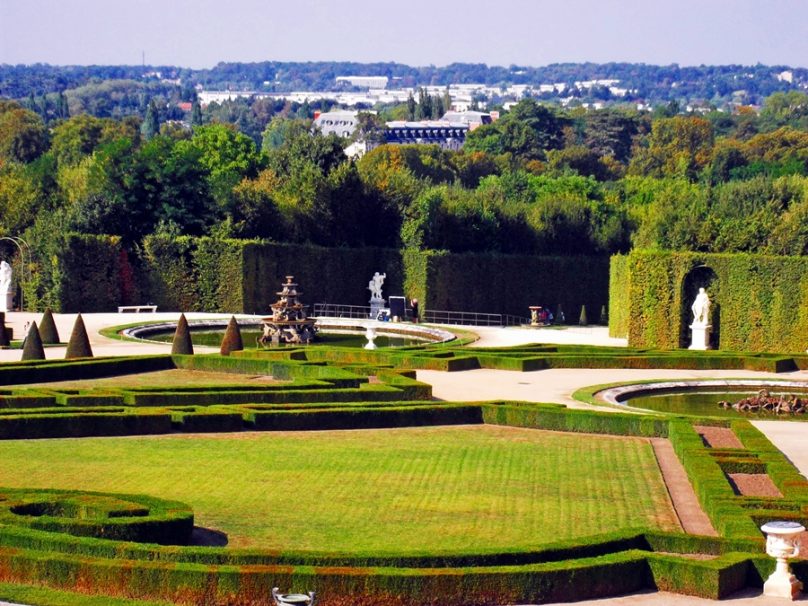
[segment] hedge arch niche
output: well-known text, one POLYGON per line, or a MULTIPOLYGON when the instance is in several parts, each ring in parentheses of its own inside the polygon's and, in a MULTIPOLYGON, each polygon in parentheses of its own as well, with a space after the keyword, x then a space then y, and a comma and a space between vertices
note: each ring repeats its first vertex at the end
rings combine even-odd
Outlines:
POLYGON ((691 342, 691 333, 690 326, 693 320, 692 305, 701 287, 705 289, 711 301, 709 322, 712 326, 712 331, 710 339, 711 348, 720 350, 720 322, 721 310, 720 281, 715 271, 706 264, 698 264, 684 276, 681 286, 680 309, 679 315, 680 319, 679 347, 688 348, 691 342))
POLYGON ((723 351, 803 354, 808 347, 808 256, 779 256, 634 250, 627 255, 615 255, 611 260, 609 310, 610 336, 627 338, 630 348, 677 349, 689 344, 689 327, 692 317, 690 309, 699 287, 705 287, 712 302, 713 347, 723 351))

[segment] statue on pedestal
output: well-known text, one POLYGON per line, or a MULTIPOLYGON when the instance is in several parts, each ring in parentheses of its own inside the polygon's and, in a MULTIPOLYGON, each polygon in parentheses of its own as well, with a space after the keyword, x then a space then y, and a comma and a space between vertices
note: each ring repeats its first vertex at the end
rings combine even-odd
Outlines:
POLYGON ((4 312, 11 311, 13 298, 12 285, 12 269, 10 264, 4 259, 0 264, 0 312, 4 312))
POLYGON ((369 282, 367 289, 371 292, 370 302, 370 313, 369 317, 372 319, 376 319, 381 310, 384 308, 385 302, 384 298, 382 296, 382 286, 386 277, 386 273, 381 274, 375 271, 374 275, 369 282))
POLYGON ((375 272, 374 275, 369 282, 368 289, 371 293, 371 301, 375 299, 378 300, 383 300, 382 295, 382 286, 384 281, 386 277, 386 273, 380 275, 379 272, 375 272))
POLYGON ((700 288, 698 293, 691 307, 694 317, 692 324, 690 326, 692 333, 690 350, 706 350, 710 349, 710 334, 712 327, 709 322, 709 318, 711 302, 704 288, 700 288))

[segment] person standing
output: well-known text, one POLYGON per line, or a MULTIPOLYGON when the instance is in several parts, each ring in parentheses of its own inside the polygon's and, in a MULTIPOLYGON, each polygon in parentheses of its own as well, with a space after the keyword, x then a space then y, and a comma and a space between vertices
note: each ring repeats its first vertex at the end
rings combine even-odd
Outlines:
POLYGON ((412 321, 415 323, 419 323, 419 304, 417 298, 412 298, 410 302, 412 313, 412 321))

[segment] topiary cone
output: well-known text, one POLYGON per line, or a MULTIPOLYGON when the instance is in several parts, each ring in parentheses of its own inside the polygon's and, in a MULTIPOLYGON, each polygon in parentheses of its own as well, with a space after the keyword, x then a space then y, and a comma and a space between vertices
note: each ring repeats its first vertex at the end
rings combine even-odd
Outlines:
POLYGON ((232 316, 229 322, 221 344, 220 355, 227 356, 234 351, 244 350, 242 336, 238 324, 234 316, 232 316))
POLYGON ((172 343, 172 354, 176 354, 193 355, 194 351, 187 320, 183 314, 181 314, 175 332, 172 343))
POLYGON ((47 308, 42 318, 39 329, 40 334, 43 344, 56 344, 60 343, 60 338, 56 327, 51 309, 47 308))
POLYGON ((79 313, 74 324, 73 329, 67 347, 65 359, 93 357, 93 353, 90 344, 89 339, 81 314, 79 313))
POLYGON ((582 326, 586 326, 588 325, 588 321, 586 309, 585 305, 583 306, 582 306, 579 318, 579 325, 582 326))
POLYGON ((27 335, 25 338, 21 360, 45 360, 45 355, 44 348, 36 322, 32 322, 27 335))
POLYGON ((8 336, 6 332, 5 319, 5 312, 0 312, 0 346, 6 347, 10 345, 10 340, 9 342, 8 336))

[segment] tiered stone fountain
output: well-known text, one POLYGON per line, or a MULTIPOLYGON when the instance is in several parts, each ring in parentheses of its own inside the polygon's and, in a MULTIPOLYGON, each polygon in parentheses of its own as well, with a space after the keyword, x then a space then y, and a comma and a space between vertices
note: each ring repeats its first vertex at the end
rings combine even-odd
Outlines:
POLYGON ((262 318, 263 334, 258 340, 260 345, 301 344, 307 344, 315 339, 317 333, 316 320, 311 318, 307 318, 306 310, 307 306, 299 302, 298 298, 302 293, 297 291, 297 284, 293 282, 294 276, 286 276, 286 282, 282 284, 282 290, 276 293, 279 297, 278 301, 270 306, 272 313, 271 317, 262 318))

